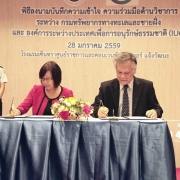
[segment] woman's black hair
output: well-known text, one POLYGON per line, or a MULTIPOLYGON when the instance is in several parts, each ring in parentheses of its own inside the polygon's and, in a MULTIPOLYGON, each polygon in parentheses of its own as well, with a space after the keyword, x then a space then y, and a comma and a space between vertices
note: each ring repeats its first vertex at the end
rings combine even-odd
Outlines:
POLYGON ((48 70, 49 71, 50 71, 52 75, 52 78, 54 82, 54 87, 56 88, 60 85, 62 78, 62 73, 61 69, 57 63, 53 61, 49 61, 45 63, 41 68, 39 72, 39 78, 42 79, 48 70))

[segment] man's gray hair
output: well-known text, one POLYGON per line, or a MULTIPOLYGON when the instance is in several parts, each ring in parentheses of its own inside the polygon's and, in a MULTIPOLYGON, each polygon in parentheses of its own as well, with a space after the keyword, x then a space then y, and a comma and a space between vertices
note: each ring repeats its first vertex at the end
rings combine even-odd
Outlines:
POLYGON ((115 69, 117 64, 118 63, 122 64, 130 60, 133 64, 133 68, 136 68, 137 62, 137 60, 134 54, 127 52, 120 52, 122 53, 117 53, 114 58, 113 61, 115 69))

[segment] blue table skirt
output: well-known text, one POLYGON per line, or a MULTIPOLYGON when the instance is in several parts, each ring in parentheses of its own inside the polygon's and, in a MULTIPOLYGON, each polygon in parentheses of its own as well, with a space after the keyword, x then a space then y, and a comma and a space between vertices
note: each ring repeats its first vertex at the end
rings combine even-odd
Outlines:
POLYGON ((175 162, 173 144, 166 121, 153 123, 133 121, 129 122, 103 121, 94 122, 88 121, 65 121, 41 120, 30 120, 23 119, 19 120, 0 120, 0 180, 176 180, 175 162))

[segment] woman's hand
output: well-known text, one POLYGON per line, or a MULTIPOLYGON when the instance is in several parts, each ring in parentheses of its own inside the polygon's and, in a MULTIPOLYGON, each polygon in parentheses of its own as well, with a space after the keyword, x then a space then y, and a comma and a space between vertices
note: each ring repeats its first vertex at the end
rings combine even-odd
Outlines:
POLYGON ((13 106, 15 105, 12 105, 12 109, 9 115, 9 116, 13 117, 16 116, 21 115, 21 111, 18 109, 13 106))

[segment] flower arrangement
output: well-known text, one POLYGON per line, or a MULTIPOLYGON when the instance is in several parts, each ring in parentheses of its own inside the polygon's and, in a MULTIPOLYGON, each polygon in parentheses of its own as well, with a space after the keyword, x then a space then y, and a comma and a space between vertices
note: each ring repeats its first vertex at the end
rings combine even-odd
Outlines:
POLYGON ((90 103, 85 101, 81 99, 77 99, 73 97, 63 98, 61 97, 59 100, 52 105, 51 110, 52 114, 58 119, 69 120, 81 119, 83 117, 87 118, 87 117, 91 116, 89 115, 93 112, 93 108, 94 107, 90 106, 90 103))

